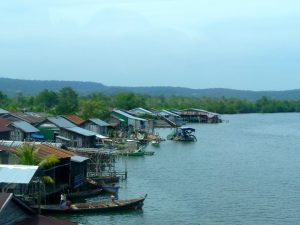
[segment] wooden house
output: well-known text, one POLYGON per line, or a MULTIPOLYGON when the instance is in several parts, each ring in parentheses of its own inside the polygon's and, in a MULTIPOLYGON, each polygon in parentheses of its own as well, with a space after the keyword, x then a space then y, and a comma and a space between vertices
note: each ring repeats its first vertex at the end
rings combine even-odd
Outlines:
MULTIPOLYGON (((71 188, 75 188, 85 183, 87 176, 87 163, 89 158, 84 157, 80 156, 73 152, 56 147, 52 145, 46 144, 38 144, 34 146, 36 151, 37 159, 42 160, 50 155, 54 155, 59 161, 55 165, 45 168, 39 168, 35 176, 50 176, 55 182, 55 184, 45 184, 45 191, 44 195, 55 194, 65 187, 71 188)), ((0 149, 1 157, 4 151, 5 152, 15 156, 17 149, 12 147, 7 147, 0 144, 0 149)), ((3 174, 4 179, 9 179, 9 172, 7 175, 3 174)), ((20 180, 18 180, 19 183, 22 179, 17 177, 17 174, 12 177, 20 180)), ((0 181, 1 179, 1 168, 0 170, 0 181)))
POLYGON ((45 139, 54 141, 58 139, 60 139, 60 142, 64 143, 65 141, 67 145, 68 140, 69 139, 67 139, 60 135, 62 129, 65 128, 75 127, 77 125, 62 117, 58 116, 56 117, 49 117, 44 120, 40 123, 39 123, 37 127, 40 131, 39 133, 43 135, 44 135, 45 139))
POLYGON ((125 126, 128 130, 129 133, 134 131, 138 131, 140 130, 145 131, 150 128, 149 127, 146 119, 143 119, 132 115, 124 111, 118 109, 114 109, 112 112, 112 116, 121 120, 121 124, 125 126))
POLYGON ((66 150, 50 145, 44 144, 36 145, 38 152, 38 157, 42 159, 51 154, 54 154, 59 161, 55 166, 51 167, 44 171, 44 174, 52 177, 55 181, 57 186, 64 185, 68 186, 72 188, 77 187, 84 183, 86 179, 87 175, 87 162, 88 158, 80 156, 70 151, 66 150))
POLYGON ((56 140, 58 141, 62 140, 64 144, 68 147, 83 148, 92 148, 96 146, 96 143, 97 133, 84 129, 80 127, 73 127, 69 128, 63 128, 61 129, 59 139, 56 140))
POLYGON ((25 141, 23 140, 29 141, 33 139, 35 137, 31 136, 40 131, 38 129, 27 122, 23 121, 14 121, 16 122, 12 122, 9 126, 13 129, 12 130, 10 133, 10 140, 17 141, 25 141))
POLYGON ((185 109, 180 111, 180 116, 185 120, 183 121, 189 122, 208 123, 217 123, 221 122, 221 119, 219 114, 215 113, 200 109, 190 108, 189 109, 185 109))
POLYGON ((94 132, 98 134, 100 134, 104 136, 108 136, 108 131, 110 126, 111 128, 111 125, 104 121, 97 118, 91 118, 82 123, 81 126, 83 128, 94 132))

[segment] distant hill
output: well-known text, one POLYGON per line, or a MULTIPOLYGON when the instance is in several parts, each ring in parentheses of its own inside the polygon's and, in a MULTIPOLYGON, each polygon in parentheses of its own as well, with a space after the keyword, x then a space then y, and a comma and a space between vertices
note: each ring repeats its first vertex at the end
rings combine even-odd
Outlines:
POLYGON ((95 92, 101 92, 107 94, 113 94, 124 91, 152 95, 163 95, 168 96, 172 95, 179 96, 202 97, 214 97, 239 98, 253 100, 255 100, 263 96, 265 96, 276 99, 296 100, 300 99, 300 89, 281 91, 255 91, 239 90, 219 88, 201 89, 194 89, 178 87, 128 87, 106 86, 100 83, 92 82, 66 81, 53 81, 31 80, 27 80, 4 78, 0 78, 0 91, 10 96, 16 95, 17 93, 21 92, 25 95, 35 95, 45 89, 56 91, 58 91, 64 87, 72 87, 79 95, 86 95, 95 92))

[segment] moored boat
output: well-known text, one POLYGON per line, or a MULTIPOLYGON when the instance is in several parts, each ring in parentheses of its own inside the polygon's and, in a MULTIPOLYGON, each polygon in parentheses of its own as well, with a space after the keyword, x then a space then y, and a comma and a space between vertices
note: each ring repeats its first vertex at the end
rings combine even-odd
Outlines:
POLYGON ((180 141, 191 142, 196 142, 197 140, 196 136, 194 135, 195 131, 195 129, 190 127, 181 127, 177 128, 169 135, 167 137, 168 140, 180 141))
POLYGON ((62 213, 66 214, 85 213, 101 213, 118 211, 133 210, 141 209, 144 201, 147 196, 146 194, 145 196, 133 199, 123 200, 113 200, 115 199, 110 200, 95 202, 78 203, 69 205, 70 206, 62 207, 59 205, 42 205, 38 206, 38 205, 31 206, 32 209, 38 210, 40 209, 42 214, 51 214, 62 213))
POLYGON ((103 190, 104 191, 114 195, 118 195, 118 193, 120 186, 117 186, 113 184, 112 185, 104 184, 102 185, 101 186, 101 187, 103 190))
POLYGON ((154 140, 152 141, 151 142, 152 146, 157 147, 159 147, 160 143, 158 140, 154 140))
POLYGON ((71 200, 76 199, 86 198, 93 197, 98 195, 104 191, 102 188, 99 188, 95 189, 87 190, 83 191, 73 192, 69 193, 66 195, 67 199, 71 200))

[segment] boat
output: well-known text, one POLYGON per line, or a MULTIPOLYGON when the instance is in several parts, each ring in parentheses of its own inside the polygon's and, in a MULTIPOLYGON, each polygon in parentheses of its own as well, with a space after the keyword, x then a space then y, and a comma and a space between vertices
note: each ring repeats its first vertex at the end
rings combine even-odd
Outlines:
POLYGON ((196 142, 197 140, 197 139, 194 134, 195 133, 195 129, 190 127, 178 127, 169 135, 167 137, 168 140, 181 141, 192 142, 196 142))
POLYGON ((101 193, 103 193, 104 189, 100 188, 96 188, 96 189, 85 190, 83 191, 71 192, 67 194, 66 195, 67 199, 71 200, 85 198, 93 197, 99 195, 101 193))
POLYGON ((151 142, 152 146, 157 147, 159 147, 160 143, 158 140, 152 140, 151 142))
POLYGON ((120 186, 116 186, 115 183, 109 184, 106 183, 100 180, 101 181, 90 179, 92 178, 88 178, 87 181, 90 186, 98 189, 102 189, 103 191, 116 196, 118 195, 118 193, 120 186))
POLYGON ((79 203, 71 204, 67 204, 67 206, 63 207, 59 205, 39 205, 41 206, 35 205, 31 206, 32 209, 36 210, 40 210, 42 214, 56 214, 61 213, 65 214, 88 213, 99 213, 112 212, 119 211, 134 210, 142 209, 143 203, 147 196, 146 194, 145 196, 133 199, 123 200, 117 200, 113 199, 109 200, 94 202, 79 203))
POLYGON ((113 175, 109 176, 110 175, 106 176, 102 176, 88 177, 95 181, 100 182, 110 183, 119 182, 120 178, 119 176, 113 175))
POLYGON ((102 184, 104 185, 100 185, 103 190, 104 191, 111 194, 116 195, 118 195, 118 193, 120 186, 116 186, 115 184, 110 185, 106 184, 102 184))
POLYGON ((130 151, 119 151, 115 154, 122 156, 138 156, 151 155, 155 154, 153 153, 155 152, 145 151, 145 147, 147 146, 142 146, 136 150, 130 151))

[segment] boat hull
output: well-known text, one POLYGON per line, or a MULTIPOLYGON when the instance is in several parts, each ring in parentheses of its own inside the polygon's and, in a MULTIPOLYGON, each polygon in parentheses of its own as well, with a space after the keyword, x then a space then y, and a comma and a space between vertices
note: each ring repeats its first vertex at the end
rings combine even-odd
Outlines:
MULTIPOLYGON (((79 203, 72 205, 68 208, 62 208, 58 205, 42 205, 41 204, 40 209, 42 214, 71 214, 92 213, 99 213, 114 212, 130 210, 135 210, 142 209, 144 200, 145 200, 146 196, 145 197, 141 197, 136 199, 126 200, 114 200, 107 202, 103 202, 83 203, 79 203)), ((32 206, 33 209, 38 210, 39 208, 38 206, 32 206)))

